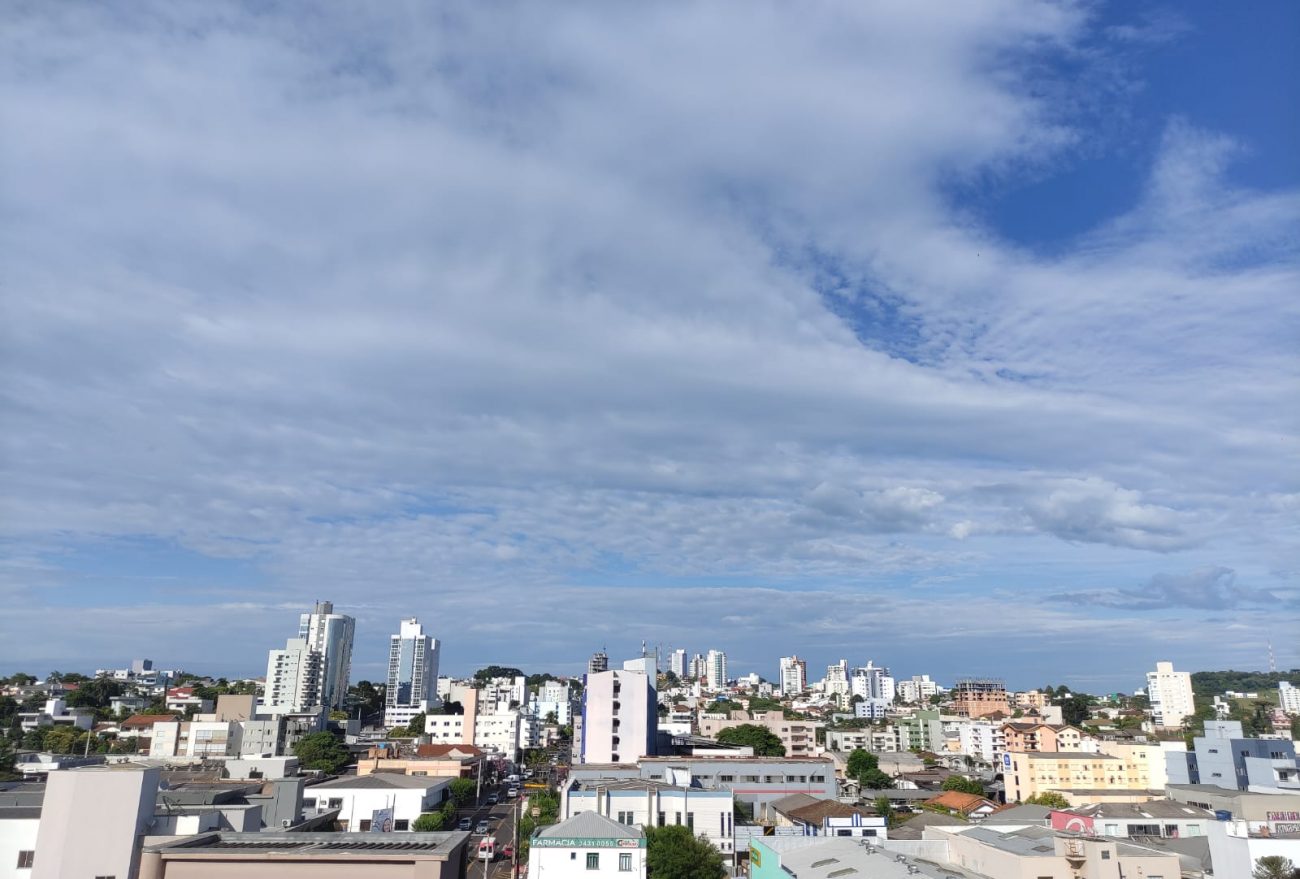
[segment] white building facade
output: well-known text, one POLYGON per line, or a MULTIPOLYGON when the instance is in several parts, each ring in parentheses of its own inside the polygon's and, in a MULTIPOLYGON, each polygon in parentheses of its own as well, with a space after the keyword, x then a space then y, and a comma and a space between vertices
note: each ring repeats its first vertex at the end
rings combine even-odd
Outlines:
POLYGON ((796 656, 782 657, 780 661, 780 687, 782 695, 791 696, 804 692, 807 688, 807 674, 806 661, 796 656))
POLYGON ((657 728, 657 700, 654 682, 648 675, 636 671, 617 670, 588 675, 583 696, 582 732, 580 747, 581 763, 608 763, 629 762, 654 753, 657 728))
POLYGON ((725 689, 729 680, 727 665, 727 657, 725 652, 711 649, 707 655, 705 673, 707 687, 712 690, 717 691, 725 689))
POLYGON ((398 633, 391 635, 385 707, 385 727, 406 726, 416 714, 427 712, 436 703, 436 683, 438 678, 439 642, 425 633, 417 618, 401 620, 398 633))
POLYGON ((1190 673, 1175 671, 1171 662, 1159 661, 1154 671, 1147 673, 1147 692, 1153 724, 1159 728, 1172 729, 1180 727, 1185 719, 1195 713, 1190 673))

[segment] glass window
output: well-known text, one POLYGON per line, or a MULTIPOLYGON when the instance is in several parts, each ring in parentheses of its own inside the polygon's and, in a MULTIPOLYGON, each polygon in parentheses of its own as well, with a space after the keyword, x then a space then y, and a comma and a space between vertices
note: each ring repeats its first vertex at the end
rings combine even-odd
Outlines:
POLYGON ((33 867, 35 850, 22 850, 18 852, 17 863, 17 868, 27 869, 33 867))
POLYGON ((410 827, 409 819, 396 819, 394 822, 394 829, 397 831, 408 831, 410 827))
POLYGON ((632 855, 629 853, 619 853, 619 872, 632 872, 632 855))
POLYGON ((599 853, 587 853, 586 858, 586 870, 599 870, 599 853))

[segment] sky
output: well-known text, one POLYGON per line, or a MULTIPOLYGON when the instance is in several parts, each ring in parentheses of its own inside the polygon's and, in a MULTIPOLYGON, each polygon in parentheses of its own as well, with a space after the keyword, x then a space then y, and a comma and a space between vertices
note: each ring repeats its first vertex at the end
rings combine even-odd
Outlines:
POLYGON ((388 637, 411 614, 442 641, 443 671, 462 674, 491 663, 573 674, 602 646, 617 661, 649 645, 728 653, 733 674, 776 676, 780 656, 889 666, 899 676, 1000 676, 1017 688, 1059 682, 1090 691, 1132 691, 1158 658, 1188 669, 1264 669, 1270 640, 1280 668, 1300 667, 1300 5, 989 0, 978 3, 211 3, 17 3, 0 32, 0 673, 121 667, 134 657, 214 674, 256 675, 316 598, 358 618, 353 678, 382 678, 388 637))

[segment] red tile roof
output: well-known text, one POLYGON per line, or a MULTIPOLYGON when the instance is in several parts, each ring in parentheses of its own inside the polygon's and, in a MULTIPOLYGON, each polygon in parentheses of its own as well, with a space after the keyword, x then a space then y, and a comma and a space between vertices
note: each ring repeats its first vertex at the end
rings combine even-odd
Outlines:
POLYGON ((153 715, 136 714, 121 723, 121 729, 151 729, 154 723, 180 720, 173 714, 153 715))
POLYGON ((985 806, 996 808, 996 804, 985 798, 974 794, 957 791, 945 791, 940 795, 925 801, 926 806, 938 806, 950 809, 964 815, 968 815, 985 806))

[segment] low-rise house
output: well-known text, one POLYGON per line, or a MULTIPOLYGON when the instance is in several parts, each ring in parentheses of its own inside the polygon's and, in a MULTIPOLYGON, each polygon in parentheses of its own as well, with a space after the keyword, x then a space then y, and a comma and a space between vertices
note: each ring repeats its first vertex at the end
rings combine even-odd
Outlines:
POLYGON ((801 794, 797 794, 769 802, 762 811, 762 820, 777 827, 794 827, 805 836, 830 836, 884 839, 888 837, 887 819, 870 809, 847 804, 831 799, 821 799, 801 794))
POLYGON ((94 723, 94 711, 90 709, 68 709, 64 700, 60 698, 52 698, 47 700, 41 710, 30 712, 19 712, 17 718, 22 731, 27 732, 45 727, 66 726, 81 730, 90 730, 94 723))
POLYGON ((971 821, 978 821, 990 815, 998 809, 997 804, 979 795, 957 791, 946 791, 925 801, 924 806, 930 809, 942 809, 971 821))
POLYGON ((391 808, 395 831, 408 831, 419 814, 437 809, 447 799, 449 779, 390 773, 374 773, 365 776, 340 778, 314 785, 305 792, 303 806, 306 813, 339 810, 338 829, 345 832, 362 832, 370 830, 376 812, 391 808))
POLYGON ((606 876, 616 879, 646 879, 646 836, 639 826, 619 823, 593 811, 586 811, 553 825, 543 828, 529 841, 528 879, 545 879, 551 877, 581 876, 590 879, 606 876))

